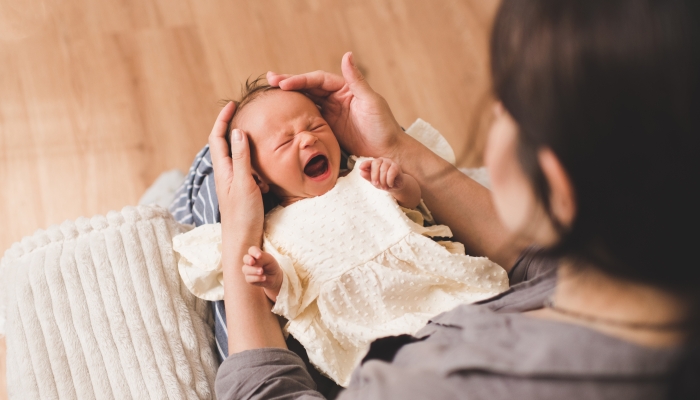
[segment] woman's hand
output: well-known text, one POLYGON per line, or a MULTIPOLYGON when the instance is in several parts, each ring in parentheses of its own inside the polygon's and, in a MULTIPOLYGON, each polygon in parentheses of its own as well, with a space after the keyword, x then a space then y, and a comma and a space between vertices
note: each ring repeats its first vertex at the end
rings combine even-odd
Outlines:
POLYGON ((321 112, 338 139, 342 147, 352 154, 375 157, 385 157, 396 158, 401 147, 400 142, 405 136, 393 115, 386 100, 372 89, 353 62, 352 53, 348 52, 344 55, 341 65, 343 77, 323 71, 318 71, 297 75, 284 75, 268 72, 267 79, 270 85, 279 87, 284 90, 298 90, 304 92, 321 107, 321 112))
POLYGON ((236 242, 245 241, 258 245, 262 237, 264 211, 261 192, 253 177, 250 162, 250 151, 247 137, 245 133, 237 129, 232 132, 231 139, 231 155, 226 141, 227 127, 235 110, 235 104, 231 102, 222 109, 209 136, 209 142, 214 171, 215 183, 221 217, 222 229, 237 238, 236 242))
POLYGON ((514 244, 496 214, 489 191, 479 184, 467 177, 453 166, 401 130, 386 101, 370 87, 352 61, 352 53, 345 53, 341 66, 343 77, 321 71, 297 75, 282 75, 271 72, 267 74, 269 84, 285 90, 296 90, 304 92, 321 107, 322 114, 333 130, 341 145, 352 154, 360 156, 381 157, 389 158, 399 163, 405 172, 416 180, 422 192, 422 198, 438 222, 448 224, 457 240, 465 244, 471 255, 486 256, 508 269, 517 258, 523 246, 519 244, 514 244))
POLYGON ((221 111, 210 134, 209 141, 213 164, 216 190, 221 214, 222 234, 222 255, 224 290, 224 299, 226 312, 229 344, 229 355, 247 350, 269 347, 287 348, 277 317, 271 313, 271 304, 262 289, 248 284, 240 268, 240 261, 251 246, 259 246, 262 238, 264 211, 261 193, 253 177, 250 162, 250 152, 247 138, 244 132, 235 129, 231 138, 231 156, 226 141, 227 127, 236 107, 233 103, 229 103, 221 111))

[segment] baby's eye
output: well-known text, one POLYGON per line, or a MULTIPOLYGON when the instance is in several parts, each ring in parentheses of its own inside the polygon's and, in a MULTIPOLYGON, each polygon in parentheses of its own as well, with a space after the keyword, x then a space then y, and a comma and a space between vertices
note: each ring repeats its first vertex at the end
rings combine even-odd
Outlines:
POLYGON ((292 139, 290 139, 284 142, 279 145, 278 145, 277 149, 279 149, 289 144, 294 140, 292 139))
POLYGON ((311 131, 314 131, 323 127, 324 125, 325 124, 321 124, 316 126, 312 128, 311 127, 311 131))

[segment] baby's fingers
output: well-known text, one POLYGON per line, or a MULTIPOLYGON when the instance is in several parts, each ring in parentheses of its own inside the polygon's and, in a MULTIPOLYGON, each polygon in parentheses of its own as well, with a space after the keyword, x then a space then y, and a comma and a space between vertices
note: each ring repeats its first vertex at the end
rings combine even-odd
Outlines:
POLYGON ((388 169, 386 176, 386 181, 388 188, 393 189, 400 189, 402 182, 401 178, 402 172, 398 165, 394 164, 388 169))
POLYGON ((371 168, 371 182, 374 186, 378 186, 380 182, 380 176, 382 161, 381 159, 375 159, 372 161, 371 168))
POLYGON ((256 265, 257 261, 255 258, 248 254, 243 257, 243 262, 245 265, 252 266, 256 265))
POLYGON ((268 278, 264 275, 245 275, 246 282, 253 285, 258 286, 264 286, 268 278))
POLYGON ((364 161, 363 163, 359 165, 360 175, 366 180, 371 182, 371 172, 372 162, 370 161, 364 161))
POLYGON ((371 170, 372 164, 372 160, 367 160, 360 164, 359 167, 361 171, 370 172, 371 170))
POLYGON ((263 268, 261 267, 245 265, 242 268, 242 272, 247 276, 259 276, 263 275, 263 268))
POLYGON ((391 186, 388 183, 388 173, 393 166, 394 168, 394 164, 390 162, 385 161, 381 164, 380 171, 380 188, 384 190, 388 190, 391 186))
POLYGON ((248 255, 249 255, 257 260, 259 260, 263 252, 258 246, 251 246, 248 250, 248 255))
POLYGON ((266 252, 262 251, 258 257, 257 256, 258 263, 266 267, 269 265, 275 265, 277 264, 276 260, 273 256, 266 252))
POLYGON ((257 267, 245 265, 241 268, 247 283, 253 285, 263 287, 267 284, 267 278, 263 271, 263 267, 257 267))

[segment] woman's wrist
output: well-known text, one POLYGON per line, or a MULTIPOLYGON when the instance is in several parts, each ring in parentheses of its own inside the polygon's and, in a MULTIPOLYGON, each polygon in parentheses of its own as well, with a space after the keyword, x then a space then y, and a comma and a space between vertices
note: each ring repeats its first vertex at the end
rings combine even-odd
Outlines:
POLYGON ((243 257, 248 253, 248 249, 253 246, 260 246, 262 233, 254 227, 245 228, 243 224, 222 218, 222 241, 225 245, 222 248, 222 264, 224 276, 224 285, 226 290, 226 284, 230 284, 242 285, 246 284, 244 275, 241 270, 243 263, 243 257))
POLYGON ((222 248, 222 255, 224 290, 224 298, 226 310, 229 345, 229 355, 247 350, 272 347, 287 348, 277 317, 271 312, 272 305, 262 288, 248 284, 242 271, 243 258, 253 241, 246 237, 242 237, 239 241, 227 242, 224 235, 222 243, 233 243, 222 248))
POLYGON ((259 246, 261 242, 263 230, 264 218, 262 208, 257 216, 256 207, 247 207, 240 205, 229 212, 220 208, 222 235, 227 237, 228 243, 234 243, 249 244, 245 247, 246 251, 251 245, 259 246), (246 212, 241 213, 242 209, 246 212))
POLYGON ((394 197, 401 207, 412 209, 416 208, 419 204, 421 199, 421 190, 419 185, 415 178, 408 174, 402 172, 403 187, 400 189, 391 191, 394 197))
POLYGON ((397 137, 397 141, 389 158, 397 162, 405 173, 415 178, 422 188, 424 180, 431 176, 435 176, 436 170, 448 168, 453 168, 451 164, 444 160, 417 140, 409 135, 402 131, 397 137))

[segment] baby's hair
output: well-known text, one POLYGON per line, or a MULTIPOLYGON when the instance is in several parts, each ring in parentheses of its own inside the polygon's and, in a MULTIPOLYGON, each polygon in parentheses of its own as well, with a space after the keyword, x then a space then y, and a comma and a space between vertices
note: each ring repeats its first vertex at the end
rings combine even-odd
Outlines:
POLYGON ((270 85, 266 82, 265 73, 252 80, 250 78, 246 79, 245 84, 241 86, 241 94, 239 100, 232 100, 222 99, 220 102, 223 107, 230 102, 233 101, 236 106, 234 113, 228 125, 227 130, 226 139, 229 146, 229 154, 231 150, 231 144, 230 140, 232 128, 232 123, 235 117, 240 111, 244 107, 264 93, 271 90, 279 90, 279 88, 270 85))

